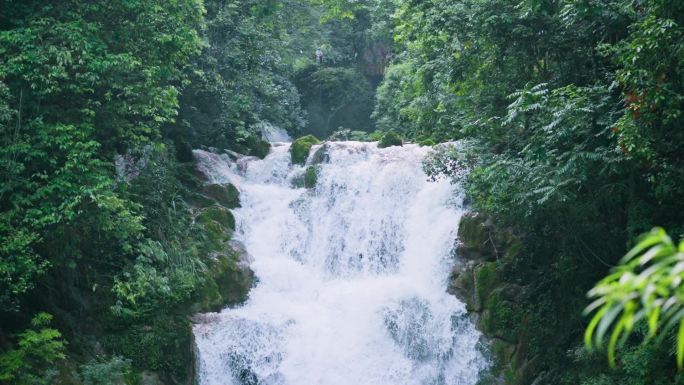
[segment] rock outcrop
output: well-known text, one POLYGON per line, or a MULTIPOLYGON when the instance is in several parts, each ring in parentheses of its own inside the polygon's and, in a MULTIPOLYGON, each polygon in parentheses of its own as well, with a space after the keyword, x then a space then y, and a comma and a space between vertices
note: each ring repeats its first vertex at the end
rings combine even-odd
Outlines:
POLYGON ((449 282, 448 292, 457 296, 464 301, 477 326, 491 342, 491 350, 495 359, 495 364, 490 377, 483 380, 484 384, 526 384, 531 382, 534 371, 535 358, 528 352, 529 331, 526 325, 526 320, 513 310, 525 300, 526 288, 508 280, 503 269, 504 261, 509 261, 517 257, 522 251, 522 243, 510 230, 498 228, 488 216, 475 213, 468 213, 461 218, 458 234, 459 243, 456 250, 460 262, 453 269, 449 282))

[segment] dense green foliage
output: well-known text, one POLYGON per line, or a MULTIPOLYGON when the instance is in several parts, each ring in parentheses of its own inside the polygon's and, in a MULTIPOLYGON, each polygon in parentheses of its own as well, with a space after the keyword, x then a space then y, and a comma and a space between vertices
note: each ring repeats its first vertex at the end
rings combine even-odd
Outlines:
POLYGON ((431 173, 446 172, 464 181, 474 209, 490 215, 502 229, 511 228, 521 239, 524 246, 519 253, 496 260, 499 281, 524 286, 523 303, 493 317, 502 324, 512 320, 525 324, 512 335, 526 347, 518 362, 530 362, 506 380, 512 383, 575 384, 676 383, 676 365, 667 343, 636 347, 630 339, 623 347, 624 353, 614 372, 590 355, 567 354, 582 345, 581 336, 586 321, 582 316, 586 292, 605 274, 638 234, 661 225, 678 235, 683 233, 684 176, 681 158, 684 90, 683 61, 684 6, 680 1, 584 0, 442 0, 438 1, 396 1, 394 36, 399 52, 378 91, 374 115, 380 129, 398 129, 414 141, 468 139, 463 152, 440 150, 428 166, 431 173))
POLYGON ((289 79, 293 71, 292 63, 288 63, 294 47, 284 46, 282 40, 295 31, 287 30, 298 26, 281 25, 280 21, 287 18, 297 19, 298 7, 294 6, 292 1, 279 1, 235 0, 231 1, 206 1, 205 27, 200 32, 206 43, 202 53, 194 59, 192 65, 195 70, 190 75, 190 83, 180 99, 180 110, 176 125, 170 128, 171 134, 178 141, 188 141, 194 146, 208 144, 217 148, 231 148, 243 153, 264 157, 268 152, 268 145, 261 142, 261 129, 264 124, 273 124, 291 131, 298 131, 304 124, 299 104, 299 93, 289 79))

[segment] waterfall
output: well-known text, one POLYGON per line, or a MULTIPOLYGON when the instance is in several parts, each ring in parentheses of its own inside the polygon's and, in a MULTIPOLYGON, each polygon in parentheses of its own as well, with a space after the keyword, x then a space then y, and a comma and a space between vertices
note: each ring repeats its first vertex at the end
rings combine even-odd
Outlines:
POLYGON ((480 348, 480 334, 470 322, 463 303, 445 292, 458 224, 462 212, 460 195, 448 181, 429 182, 420 165, 430 148, 409 145, 379 149, 376 143, 334 142, 312 150, 325 152, 325 156, 309 156, 309 163, 320 161, 315 189, 295 188, 306 168, 290 165, 289 144, 276 145, 267 159, 244 158, 234 162, 227 156, 195 151, 202 169, 215 182, 231 182, 240 189, 242 207, 234 211, 239 225, 235 235, 253 256, 252 267, 259 280, 244 306, 224 310, 206 317, 194 329, 198 358, 199 385, 473 385, 488 364, 480 348))
POLYGON ((259 126, 260 131, 263 139, 270 143, 292 142, 292 138, 288 134, 286 130, 267 122, 262 122, 259 126))

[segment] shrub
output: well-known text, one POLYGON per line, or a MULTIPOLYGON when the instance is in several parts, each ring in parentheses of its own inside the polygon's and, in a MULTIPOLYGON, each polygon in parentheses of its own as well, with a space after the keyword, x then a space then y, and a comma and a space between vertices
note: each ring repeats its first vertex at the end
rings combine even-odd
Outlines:
POLYGON ((389 131, 383 135, 378 144, 378 148, 385 148, 393 146, 403 146, 403 141, 401 137, 398 133, 393 131, 389 131))

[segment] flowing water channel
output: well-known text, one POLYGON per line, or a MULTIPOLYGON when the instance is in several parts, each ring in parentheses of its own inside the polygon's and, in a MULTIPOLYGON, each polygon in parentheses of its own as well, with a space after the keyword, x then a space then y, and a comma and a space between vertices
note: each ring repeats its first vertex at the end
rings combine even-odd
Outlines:
POLYGON ((252 267, 259 281, 244 305, 205 317, 194 328, 198 358, 199 385, 473 385, 488 364, 480 349, 480 334, 470 322, 463 303, 445 292, 449 271, 454 262, 452 253, 462 209, 459 195, 448 181, 429 182, 422 169, 422 161, 430 148, 409 145, 379 149, 376 143, 334 142, 308 161, 317 161, 318 179, 314 189, 299 188, 305 167, 291 165, 288 144, 275 145, 267 159, 243 158, 233 161, 229 156, 196 151, 202 169, 215 182, 231 182, 240 190, 242 207, 235 211, 238 227, 234 237, 243 242, 253 258, 252 267))

